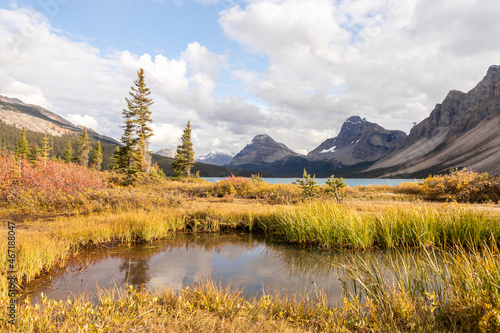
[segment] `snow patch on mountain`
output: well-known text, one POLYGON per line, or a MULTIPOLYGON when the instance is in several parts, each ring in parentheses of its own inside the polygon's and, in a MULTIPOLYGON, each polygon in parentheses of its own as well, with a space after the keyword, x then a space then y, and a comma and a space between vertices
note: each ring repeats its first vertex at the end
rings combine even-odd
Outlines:
POLYGON ((328 153, 332 153, 336 152, 336 146, 334 146, 328 149, 325 149, 321 151, 320 150, 320 154, 328 153))

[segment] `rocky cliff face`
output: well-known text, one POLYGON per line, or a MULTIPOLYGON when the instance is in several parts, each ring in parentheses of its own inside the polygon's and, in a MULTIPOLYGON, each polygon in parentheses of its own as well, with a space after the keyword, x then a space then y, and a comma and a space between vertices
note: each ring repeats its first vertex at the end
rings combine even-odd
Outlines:
POLYGON ((406 142, 396 151, 373 165, 369 170, 378 172, 380 176, 415 175, 424 177, 430 173, 438 173, 453 168, 467 167, 478 172, 498 173, 500 164, 500 66, 491 66, 488 70, 486 75, 480 83, 467 93, 453 90, 449 93, 441 104, 437 104, 430 116, 417 125, 412 129, 406 142))
POLYGON ((278 143, 269 136, 265 134, 261 134, 254 137, 251 143, 247 145, 244 149, 237 154, 229 165, 232 167, 251 164, 273 163, 274 162, 284 158, 298 155, 282 143, 278 143))
POLYGON ((221 166, 229 164, 233 159, 233 156, 220 152, 210 152, 209 154, 200 156, 196 158, 195 159, 196 162, 199 162, 208 164, 221 166))
POLYGON ((336 138, 328 139, 307 155, 307 158, 313 161, 328 161, 333 162, 341 166, 347 166, 365 162, 372 162, 378 160, 391 153, 396 149, 401 146, 406 139, 406 134, 401 131, 393 131, 387 130, 376 124, 367 121, 357 116, 352 116, 346 120, 342 126, 338 136, 336 138))

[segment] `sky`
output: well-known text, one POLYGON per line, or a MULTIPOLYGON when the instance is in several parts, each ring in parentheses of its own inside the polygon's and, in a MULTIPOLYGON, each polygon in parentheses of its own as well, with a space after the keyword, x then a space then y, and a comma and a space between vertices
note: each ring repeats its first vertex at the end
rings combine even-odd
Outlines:
POLYGON ((0 94, 44 107, 79 125, 83 125, 117 139, 121 137, 122 112, 139 69, 143 68, 155 104, 151 106, 154 136, 151 141, 151 149, 175 148, 189 120, 193 130, 192 137, 196 156, 215 151, 236 154, 258 134, 267 134, 299 153, 308 153, 326 139, 337 136, 343 122, 350 116, 359 115, 388 129, 399 129, 408 133, 414 123, 423 120, 450 90, 470 91, 484 76, 489 66, 500 65, 499 21, 500 1, 483 0, 59 0, 0 0, 0 94))

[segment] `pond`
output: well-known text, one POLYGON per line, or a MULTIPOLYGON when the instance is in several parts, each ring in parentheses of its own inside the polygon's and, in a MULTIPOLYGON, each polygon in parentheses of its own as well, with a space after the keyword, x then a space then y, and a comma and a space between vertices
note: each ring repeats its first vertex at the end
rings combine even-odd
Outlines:
MULTIPOLYGON (((339 277, 346 277, 342 266, 348 263, 353 254, 345 251, 330 251, 293 246, 270 242, 261 236, 245 234, 200 234, 182 233, 157 243, 127 247, 121 246, 95 251, 85 252, 70 260, 66 267, 34 282, 27 287, 27 294, 31 295, 33 302, 39 302, 41 291, 50 299, 63 300, 76 297, 82 294, 91 299, 95 299, 100 290, 110 290, 114 288, 125 288, 127 284, 146 287, 154 291, 159 291, 165 287, 177 290, 192 284, 200 279, 210 277, 214 282, 243 288, 243 296, 247 298, 276 293, 295 296, 299 299, 308 298, 316 299, 319 291, 325 293, 330 304, 340 306, 343 298, 342 286, 339 277)), ((386 256, 387 252, 375 251, 366 251, 355 255, 375 257, 377 261, 386 256)))

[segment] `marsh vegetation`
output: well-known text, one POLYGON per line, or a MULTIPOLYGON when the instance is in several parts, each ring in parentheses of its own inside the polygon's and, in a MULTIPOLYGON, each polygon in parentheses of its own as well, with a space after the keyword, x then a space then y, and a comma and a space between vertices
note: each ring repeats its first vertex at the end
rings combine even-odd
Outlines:
MULTIPOLYGON (((295 246, 335 249, 348 252, 351 259, 343 265, 346 275, 342 280, 345 290, 342 306, 333 308, 325 296, 307 300, 299 300, 290 295, 266 295, 256 298, 244 298, 237 286, 221 286, 218 281, 203 280, 180 290, 165 289, 159 293, 132 287, 120 292, 102 290, 97 303, 83 298, 70 301, 57 301, 44 298, 34 305, 28 299, 19 304, 18 321, 22 332, 82 331, 108 332, 151 332, 219 331, 292 332, 323 331, 385 332, 410 331, 497 332, 500 328, 500 211, 498 203, 499 178, 462 171, 446 176, 429 178, 419 183, 411 182, 393 186, 345 187, 345 199, 340 203, 326 186, 317 186, 313 196, 304 196, 299 186, 292 184, 272 185, 259 180, 236 177, 213 183, 194 178, 182 181, 173 181, 137 175, 132 185, 122 186, 121 174, 103 173, 56 161, 40 165, 16 160, 11 154, 3 153, 0 157, 0 215, 4 231, 9 221, 16 223, 17 278, 20 291, 37 277, 65 264, 69 258, 90 247, 97 249, 112 244, 128 244, 152 242, 180 232, 199 233, 237 232, 260 234, 270 240, 295 246), (397 253, 383 271, 377 261, 357 254, 374 249, 391 249, 397 253), (417 248, 423 256, 412 255, 417 248), (58 178, 45 175, 58 173, 58 178)), ((1 237, 2 275, 6 275, 7 237, 1 237)), ((9 303, 6 280, 2 279, 0 290, 2 309, 9 303)), ((1 327, 3 331, 17 331, 2 316, 1 327)))

